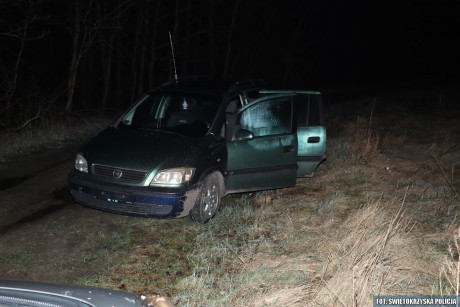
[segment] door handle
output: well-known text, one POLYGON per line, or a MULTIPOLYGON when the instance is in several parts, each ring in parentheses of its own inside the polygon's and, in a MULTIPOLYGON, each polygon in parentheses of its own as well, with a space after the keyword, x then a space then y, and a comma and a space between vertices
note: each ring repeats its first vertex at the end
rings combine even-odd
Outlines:
POLYGON ((320 137, 318 136, 314 136, 312 137, 308 137, 307 142, 308 143, 319 143, 320 141, 320 137))
POLYGON ((283 146, 282 148, 282 152, 285 153, 292 152, 294 150, 294 146, 292 145, 288 145, 290 146, 283 146))

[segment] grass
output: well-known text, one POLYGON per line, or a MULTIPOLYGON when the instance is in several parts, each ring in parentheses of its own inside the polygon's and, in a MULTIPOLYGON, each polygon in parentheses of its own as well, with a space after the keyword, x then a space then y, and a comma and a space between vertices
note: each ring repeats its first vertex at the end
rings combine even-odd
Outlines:
POLYGON ((96 134, 104 128, 110 123, 110 119, 103 117, 90 117, 86 118, 78 118, 58 119, 50 118, 39 121, 27 126, 22 130, 15 132, 3 132, 0 136, 2 144, 0 148, 0 165, 9 159, 20 154, 26 154, 46 148, 59 148, 65 146, 66 144, 80 140, 96 134))
MULTIPOLYGON (((221 229, 213 224, 201 230, 203 234, 197 239, 200 243, 194 250, 193 257, 194 273, 179 283, 175 301, 181 306, 371 306, 373 295, 453 294, 458 283, 459 269, 458 251, 446 255, 447 235, 456 223, 458 208, 451 208, 450 217, 444 218, 443 204, 457 200, 458 177, 454 173, 456 157, 436 163, 452 163, 451 172, 442 172, 433 160, 419 160, 417 156, 407 162, 393 159, 401 151, 412 145, 413 139, 409 131, 403 129, 403 135, 392 135, 375 128, 382 121, 371 114, 368 120, 358 117, 356 121, 345 123, 345 133, 340 133, 330 140, 328 145, 329 159, 320 169, 315 178, 298 182, 297 188, 255 194, 232 200, 231 208, 225 207, 213 222, 227 226, 221 229), (238 229, 237 236, 231 234, 233 229, 238 229)), ((448 153, 452 153, 452 140, 450 139, 442 144, 450 144, 448 153)), ((439 159, 444 158, 447 151, 443 149, 439 159)))
POLYGON ((8 267, 8 273, 16 273, 22 271, 24 267, 31 265, 37 257, 38 253, 29 247, 24 247, 19 254, 20 255, 14 254, 6 254, 0 255, 0 267, 8 267))
POLYGON ((224 306, 228 305, 245 306, 267 306, 275 304, 289 306, 303 306, 309 301, 315 306, 364 306, 369 304, 374 294, 405 294, 420 291, 420 288, 413 289, 412 282, 419 288, 420 284, 406 278, 407 270, 416 270, 420 267, 433 267, 433 256, 422 258, 414 249, 413 238, 407 234, 409 223, 404 218, 404 201, 399 206, 399 211, 392 213, 383 208, 385 204, 378 200, 369 203, 357 210, 338 228, 326 222, 316 227, 304 223, 301 216, 289 217, 280 217, 278 221, 274 222, 272 218, 264 220, 265 213, 261 217, 259 210, 265 209, 248 210, 257 198, 250 200, 243 198, 233 202, 231 207, 225 207, 212 226, 204 230, 196 240, 199 244, 190 256, 194 269, 193 274, 183 279, 178 285, 179 291, 175 297, 178 306, 224 306), (253 222, 246 225, 235 212, 246 210, 253 222), (255 233, 261 234, 261 228, 265 234, 263 238, 254 238, 255 233), (267 223, 275 223, 267 234, 267 223), (229 229, 239 229, 236 233, 229 234, 229 229), (410 259, 400 258, 401 254, 410 259), (307 237, 315 234, 315 239, 307 237), (226 225, 223 229, 220 225, 226 225))
MULTIPOLYGON (((338 113, 331 129, 336 132, 328 141, 328 159, 318 170, 313 179, 299 179, 295 188, 234 195, 224 198, 218 216, 205 225, 194 224, 186 220, 151 220, 101 214, 85 213, 64 227, 55 219, 42 229, 48 242, 58 243, 74 264, 69 268, 68 262, 62 261, 56 267, 67 281, 130 291, 142 294, 167 294, 179 306, 372 306, 372 295, 458 294, 460 270, 459 249, 460 242, 458 189, 460 184, 458 168, 460 153, 455 145, 460 141, 451 131, 458 125, 455 118, 428 123, 437 131, 420 130, 427 122, 426 114, 410 114, 400 106, 403 102, 379 100, 382 105, 392 104, 396 107, 391 113, 391 130, 386 122, 389 118, 377 102, 373 102, 370 114, 343 121, 338 113), (410 118, 410 121, 396 121, 397 117, 410 118)), ((37 265, 33 257, 25 257, 14 266, 21 272, 37 265)), ((1 254, 0 267, 10 266, 14 258, 1 254)), ((24 254, 42 256, 36 253, 32 245, 24 254)))
POLYGON ((83 264, 93 269, 88 269, 88 274, 77 278, 74 282, 81 284, 106 287, 140 293, 160 293, 164 295, 170 295, 174 290, 174 284, 190 270, 186 260, 189 249, 190 236, 191 232, 185 231, 179 232, 173 237, 164 235, 164 233, 174 229, 180 230, 183 226, 180 221, 175 221, 143 219, 137 219, 133 221, 128 217, 123 217, 123 221, 121 220, 114 225, 118 232, 109 232, 103 229, 96 241, 90 243, 86 250, 92 251, 97 250, 96 254, 87 254, 83 264))
MULTIPOLYGON (((255 218, 254 212, 251 205, 252 198, 246 194, 241 196, 232 196, 227 198, 218 216, 206 225, 194 225, 199 234, 194 241, 194 250, 189 254, 188 258, 193 267, 193 274, 183 279, 179 285, 180 292, 176 296, 179 306, 188 306, 196 304, 197 297, 205 306, 213 306, 229 304, 237 298, 236 285, 250 283, 255 280, 263 280, 265 276, 269 276, 266 267, 256 274, 254 272, 240 273, 240 268, 245 267, 255 254, 255 250, 266 241, 267 230, 258 227, 259 222, 255 218)), ((258 193, 259 198, 264 193, 258 193)))
POLYGON ((433 289, 433 293, 440 295, 454 295, 459 296, 460 290, 460 256, 459 258, 460 250, 460 228, 458 228, 452 235, 450 242, 449 241, 448 253, 445 257, 443 265, 439 273, 439 280, 434 284, 433 289))
POLYGON ((37 279, 43 281, 55 281, 88 285, 124 290, 129 292, 172 295, 177 281, 191 273, 190 265, 187 258, 192 246, 193 230, 188 228, 193 223, 182 220, 159 220, 113 215, 88 209, 82 211, 81 215, 75 214, 71 207, 33 224, 33 234, 27 234, 22 238, 13 233, 5 235, 0 243, 0 276, 17 279, 37 279), (21 241, 21 245, 13 250, 6 251, 5 246, 12 246, 16 241, 21 241))
POLYGON ((395 245, 400 247, 404 245, 395 240, 396 236, 401 233, 403 210, 402 204, 399 211, 392 215, 381 208, 380 201, 370 203, 350 216, 339 233, 334 234, 335 240, 330 237, 328 245, 322 253, 326 256, 326 264, 322 272, 315 299, 321 305, 335 305, 339 303, 344 306, 362 306, 367 304, 373 295, 384 293, 401 294, 397 287, 392 287, 394 280, 398 280, 397 271, 392 267, 398 262, 397 253, 387 251, 395 245))

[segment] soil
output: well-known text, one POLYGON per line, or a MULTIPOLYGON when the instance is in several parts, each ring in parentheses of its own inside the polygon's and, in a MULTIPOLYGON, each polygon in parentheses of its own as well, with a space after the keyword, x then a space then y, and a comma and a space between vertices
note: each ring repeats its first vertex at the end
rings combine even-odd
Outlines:
POLYGON ((26 155, 21 155, 10 161, 0 170, 0 233, 4 233, 7 229, 11 230, 14 224, 20 221, 30 220, 34 216, 38 216, 52 210, 64 206, 70 199, 62 199, 62 195, 54 192, 67 187, 67 175, 71 171, 75 154, 82 145, 82 141, 59 148, 48 148, 44 147, 40 150, 26 155))

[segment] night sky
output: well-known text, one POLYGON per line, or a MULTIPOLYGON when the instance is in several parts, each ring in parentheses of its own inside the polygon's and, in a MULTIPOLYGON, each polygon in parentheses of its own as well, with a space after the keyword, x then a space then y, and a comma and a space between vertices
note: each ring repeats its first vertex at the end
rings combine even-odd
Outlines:
POLYGON ((389 90, 396 88, 451 84, 458 80, 460 46, 460 6, 458 1, 429 0, 373 1, 350 1, 330 0, 320 1, 268 0, 264 1, 184 0, 115 0, 111 1, 57 0, 0 0, 0 115, 3 126, 18 121, 14 114, 21 110, 33 113, 39 106, 51 113, 62 112, 72 100, 69 112, 81 110, 113 110, 125 107, 142 93, 169 79, 173 74, 168 31, 172 31, 178 75, 198 74, 220 79, 236 80, 254 78, 266 80, 272 87, 354 92, 368 89, 389 90))

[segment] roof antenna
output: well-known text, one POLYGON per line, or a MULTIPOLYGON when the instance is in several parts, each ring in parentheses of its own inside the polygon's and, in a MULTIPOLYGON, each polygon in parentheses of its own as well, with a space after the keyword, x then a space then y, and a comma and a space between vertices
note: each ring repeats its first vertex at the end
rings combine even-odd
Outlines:
POLYGON ((174 52, 174 48, 171 35, 171 31, 169 31, 170 45, 171 45, 172 57, 174 68, 174 77, 175 81, 178 81, 178 77, 176 67, 174 52))

